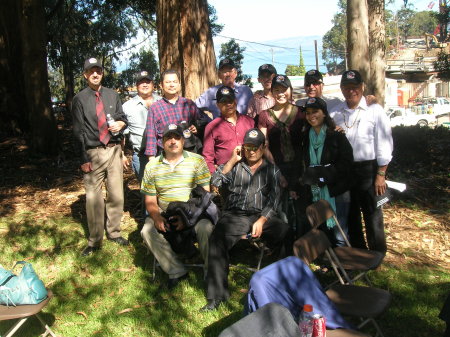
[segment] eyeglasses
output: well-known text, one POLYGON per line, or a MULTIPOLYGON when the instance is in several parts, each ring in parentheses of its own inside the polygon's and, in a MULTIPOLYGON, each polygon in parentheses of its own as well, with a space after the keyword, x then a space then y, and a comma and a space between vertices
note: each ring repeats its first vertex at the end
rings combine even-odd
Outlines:
POLYGON ((316 87, 317 86, 319 86, 323 83, 319 82, 308 82, 310 83, 305 83, 305 87, 310 87, 312 85, 316 87))
POLYGON ((257 146, 244 145, 244 149, 248 151, 252 151, 255 152, 261 147, 257 146))

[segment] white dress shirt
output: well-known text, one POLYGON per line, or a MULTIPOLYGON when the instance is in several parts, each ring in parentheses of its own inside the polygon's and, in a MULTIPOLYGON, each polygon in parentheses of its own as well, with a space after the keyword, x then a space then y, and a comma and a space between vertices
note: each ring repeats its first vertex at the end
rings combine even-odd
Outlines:
POLYGON ((342 127, 353 149, 354 161, 356 162, 372 160, 376 159, 378 166, 383 166, 388 165, 392 158, 393 144, 391 127, 387 116, 382 107, 378 104, 367 105, 365 98, 363 97, 355 109, 349 109, 345 101, 335 107, 333 111, 330 111, 330 115, 338 126, 342 127))

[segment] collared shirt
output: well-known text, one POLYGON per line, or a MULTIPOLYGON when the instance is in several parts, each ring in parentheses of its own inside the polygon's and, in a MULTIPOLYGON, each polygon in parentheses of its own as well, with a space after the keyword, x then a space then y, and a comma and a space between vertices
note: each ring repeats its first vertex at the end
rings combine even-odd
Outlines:
POLYGON ((209 185, 211 177, 203 157, 194 153, 183 151, 183 155, 179 162, 172 165, 167 161, 162 154, 158 157, 152 159, 146 166, 143 179, 141 185, 141 193, 146 195, 157 196, 159 207, 165 211, 169 203, 173 201, 188 201, 192 189, 199 185, 204 187, 209 185))
MULTIPOLYGON (((213 87, 208 88, 202 95, 195 100, 195 103, 199 109, 210 111, 212 114, 214 119, 221 115, 219 108, 217 106, 216 98, 216 94, 219 88, 224 85, 220 84, 213 87)), ((235 83, 234 86, 234 91, 236 96, 237 104, 237 111, 241 114, 247 114, 248 104, 253 94, 251 90, 248 86, 235 83)))
POLYGON ((349 109, 345 101, 335 108, 335 111, 330 111, 330 115, 338 126, 342 127, 353 149, 354 161, 357 162, 377 159, 378 166, 383 166, 388 165, 392 158, 393 145, 392 134, 389 120, 382 107, 378 104, 367 105, 365 98, 363 97, 355 109, 349 109))
MULTIPOLYGON (((144 100, 138 94, 123 104, 123 110, 128 120, 128 127, 124 130, 124 134, 129 134, 129 140, 135 152, 139 152, 145 148, 145 142, 143 142, 147 119, 148 109, 144 100)), ((153 92, 153 102, 157 101, 162 98, 153 92)))
MULTIPOLYGON (((96 100, 95 91, 88 86, 80 92, 74 97, 72 105, 73 126, 73 130, 78 148, 80 152, 82 164, 86 163, 90 161, 86 151, 90 148, 103 145, 99 139, 98 120, 96 112, 96 100)), ((105 115, 109 114, 117 121, 123 121, 127 126, 127 119, 122 109, 122 105, 119 96, 114 90, 101 86, 99 91, 104 107, 105 115)), ((110 142, 119 142, 123 136, 120 132, 117 136, 111 136, 110 142)))
POLYGON ((174 104, 165 98, 164 97, 150 106, 146 126, 146 145, 145 154, 148 156, 154 156, 157 154, 158 146, 162 149, 162 134, 165 126, 169 124, 177 124, 182 121, 186 121, 190 124, 194 123, 200 116, 198 108, 192 100, 180 96, 174 104))
POLYGON ((247 112, 247 115, 253 118, 254 118, 262 112, 260 111, 266 110, 273 107, 275 104, 275 100, 273 96, 266 96, 262 90, 260 90, 255 92, 252 98, 250 99, 247 112))
MULTIPOLYGON (((327 106, 327 109, 330 113, 330 111, 334 111, 336 108, 338 106, 342 104, 343 100, 337 97, 323 95, 321 98, 326 102, 327 106)), ((305 104, 309 97, 308 97, 297 100, 295 103, 295 105, 303 107, 305 106, 305 104)))
POLYGON ((266 217, 268 219, 276 215, 276 211, 278 207, 281 193, 279 181, 280 173, 279 168, 263 159, 261 166, 252 174, 250 167, 243 160, 239 162, 233 167, 231 171, 224 175, 222 172, 224 165, 220 165, 212 176, 211 184, 220 188, 222 184, 226 185, 229 192, 225 208, 227 210, 235 210, 244 211, 266 217))
POLYGON ((215 170, 215 165, 220 165, 226 163, 231 157, 231 155, 236 146, 243 144, 243 141, 246 131, 254 127, 255 121, 248 116, 238 114, 237 117, 236 125, 233 125, 232 123, 221 117, 214 120, 207 125, 205 131, 203 149, 203 156, 204 156, 209 169, 212 174, 215 170))

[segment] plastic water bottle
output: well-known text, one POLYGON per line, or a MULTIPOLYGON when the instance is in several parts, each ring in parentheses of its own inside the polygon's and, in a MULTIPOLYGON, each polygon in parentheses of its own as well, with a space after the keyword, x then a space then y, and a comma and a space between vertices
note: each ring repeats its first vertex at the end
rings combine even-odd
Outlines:
POLYGON ((313 309, 312 305, 306 304, 303 306, 303 310, 300 315, 299 322, 299 326, 301 334, 302 337, 312 337, 313 327, 313 309))
MULTIPOLYGON (((108 126, 108 127, 112 127, 112 126, 116 125, 116 122, 109 113, 108 115, 107 113, 106 118, 108 126)), ((112 132, 110 133, 114 136, 116 136, 120 133, 118 132, 112 132)))

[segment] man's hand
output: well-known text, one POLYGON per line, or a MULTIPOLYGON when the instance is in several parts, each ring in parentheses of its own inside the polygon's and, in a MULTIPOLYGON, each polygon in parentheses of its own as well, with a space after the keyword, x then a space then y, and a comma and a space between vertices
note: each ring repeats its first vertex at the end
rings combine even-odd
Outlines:
POLYGON ((296 191, 289 191, 289 194, 290 198, 295 199, 293 200, 297 200, 299 197, 296 191))
POLYGON ((374 185, 375 189, 375 192, 377 196, 384 194, 386 190, 386 187, 385 176, 383 176, 377 175, 375 181, 374 185))
POLYGON ((283 175, 280 175, 280 185, 282 188, 286 188, 288 187, 288 183, 286 179, 283 175))
POLYGON ((86 163, 82 164, 81 167, 82 172, 87 173, 91 172, 93 170, 91 161, 86 163))
POLYGON ((258 238, 261 236, 264 223, 268 220, 265 217, 261 216, 252 226, 252 237, 254 238, 258 238))
POLYGON ((152 218, 154 221, 155 226, 158 231, 162 232, 166 232, 165 223, 166 222, 165 218, 158 213, 153 215, 152 218))
POLYGON ((340 133, 344 133, 345 135, 345 130, 341 127, 336 125, 335 128, 334 132, 335 131, 340 133))
POLYGON ((219 188, 217 186, 213 185, 211 185, 211 189, 212 193, 216 194, 217 195, 221 194, 219 192, 219 188))
POLYGON ((197 134, 197 132, 198 132, 196 127, 195 125, 191 125, 190 127, 189 125, 189 129, 193 134, 197 134))
POLYGON ((232 156, 230 160, 231 161, 235 163, 241 160, 242 160, 242 147, 243 146, 239 145, 235 147, 232 153, 232 156))
POLYGON ((124 155, 126 154, 123 154, 122 161, 123 168, 126 170, 129 168, 129 163, 128 158, 124 155))
POLYGON ((378 101, 376 97, 377 96, 371 95, 367 95, 366 98, 366 102, 368 106, 375 104, 379 103, 378 102, 378 101))
POLYGON ((113 125, 108 128, 109 131, 113 133, 118 132, 119 132, 124 128, 126 124, 122 121, 116 121, 113 125))

